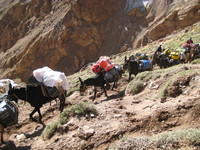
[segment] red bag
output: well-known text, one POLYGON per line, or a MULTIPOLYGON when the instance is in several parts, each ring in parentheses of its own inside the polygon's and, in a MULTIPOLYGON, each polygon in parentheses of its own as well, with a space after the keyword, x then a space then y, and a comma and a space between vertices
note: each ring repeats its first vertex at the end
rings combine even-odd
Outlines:
POLYGON ((114 65, 109 58, 105 57, 107 58, 102 58, 99 62, 99 64, 101 67, 102 68, 106 71, 108 71, 114 67, 114 65))
POLYGON ((184 48, 189 46, 189 44, 187 43, 185 43, 181 46, 184 48))
POLYGON ((101 68, 99 64, 100 63, 95 63, 97 64, 93 64, 92 67, 92 71, 96 74, 100 72, 101 72, 101 68))
POLYGON ((195 47, 196 45, 192 43, 190 45, 191 47, 195 47))

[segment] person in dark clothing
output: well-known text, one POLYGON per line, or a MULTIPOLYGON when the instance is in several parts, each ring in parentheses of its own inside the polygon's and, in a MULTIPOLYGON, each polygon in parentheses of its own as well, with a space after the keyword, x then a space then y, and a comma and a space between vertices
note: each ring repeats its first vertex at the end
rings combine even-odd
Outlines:
POLYGON ((159 45, 157 49, 156 48, 156 52, 162 52, 162 45, 159 45))
POLYGON ((189 40, 188 39, 186 43, 189 44, 193 43, 193 41, 191 37, 189 40))

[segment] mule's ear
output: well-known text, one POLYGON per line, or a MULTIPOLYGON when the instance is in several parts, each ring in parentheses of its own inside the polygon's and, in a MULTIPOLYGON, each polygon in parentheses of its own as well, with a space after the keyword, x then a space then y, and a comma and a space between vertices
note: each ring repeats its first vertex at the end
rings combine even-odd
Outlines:
POLYGON ((84 82, 82 80, 79 76, 79 80, 82 84, 84 82))
POLYGON ((11 85, 13 84, 9 83, 9 90, 11 90, 13 86, 11 85))
POLYGON ((127 60, 127 56, 125 56, 125 62, 127 60))

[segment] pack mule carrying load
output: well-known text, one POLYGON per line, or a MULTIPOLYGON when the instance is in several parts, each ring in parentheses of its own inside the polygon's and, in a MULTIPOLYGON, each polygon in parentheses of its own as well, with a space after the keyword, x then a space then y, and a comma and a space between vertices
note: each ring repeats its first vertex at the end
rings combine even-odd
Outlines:
POLYGON ((18 123, 18 109, 16 105, 5 97, 3 98, 1 98, 0 101, 0 123, 5 129, 8 126, 13 125, 18 123))

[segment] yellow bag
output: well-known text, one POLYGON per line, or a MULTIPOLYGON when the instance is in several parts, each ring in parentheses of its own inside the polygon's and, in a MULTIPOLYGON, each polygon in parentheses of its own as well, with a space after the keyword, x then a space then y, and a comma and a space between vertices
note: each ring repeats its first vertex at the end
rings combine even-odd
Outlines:
POLYGON ((179 59, 180 57, 178 52, 171 52, 170 55, 171 58, 175 60, 179 59))
POLYGON ((168 49, 163 52, 163 53, 169 56, 171 52, 175 51, 171 49, 168 49))

